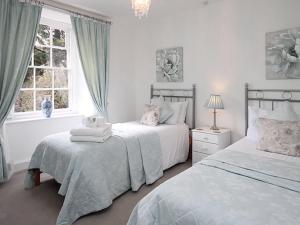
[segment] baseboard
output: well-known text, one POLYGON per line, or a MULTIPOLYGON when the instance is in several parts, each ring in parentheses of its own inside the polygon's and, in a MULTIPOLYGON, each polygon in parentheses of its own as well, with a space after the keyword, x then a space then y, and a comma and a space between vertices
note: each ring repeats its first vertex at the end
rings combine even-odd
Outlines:
POLYGON ((13 173, 13 169, 14 167, 12 163, 7 163, 8 175, 8 180, 12 177, 13 173))
POLYGON ((13 171, 15 172, 19 172, 27 169, 29 165, 29 160, 27 161, 19 162, 15 162, 13 165, 13 171))

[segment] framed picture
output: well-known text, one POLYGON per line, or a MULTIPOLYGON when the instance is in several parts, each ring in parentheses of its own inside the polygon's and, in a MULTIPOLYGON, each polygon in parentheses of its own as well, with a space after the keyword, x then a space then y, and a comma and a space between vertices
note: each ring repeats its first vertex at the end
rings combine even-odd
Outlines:
POLYGON ((266 33, 266 80, 291 79, 300 79, 300 27, 297 28, 289 29, 274 32, 266 33))
POLYGON ((175 48, 164 49, 158 50, 156 52, 156 72, 157 82, 183 82, 183 48, 181 47, 177 47, 175 48))

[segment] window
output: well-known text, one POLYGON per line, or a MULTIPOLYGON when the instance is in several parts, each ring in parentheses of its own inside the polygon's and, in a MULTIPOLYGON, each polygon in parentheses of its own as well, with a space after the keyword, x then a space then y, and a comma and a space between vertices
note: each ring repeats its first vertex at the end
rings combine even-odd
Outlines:
POLYGON ((54 111, 62 111, 70 108, 70 79, 69 57, 70 53, 69 48, 69 41, 70 33, 67 29, 63 29, 53 26, 44 24, 40 24, 38 30, 37 37, 31 59, 24 82, 16 101, 14 109, 14 113, 21 114, 21 113, 36 112, 41 110, 41 103, 45 97, 51 97, 54 109, 54 111))

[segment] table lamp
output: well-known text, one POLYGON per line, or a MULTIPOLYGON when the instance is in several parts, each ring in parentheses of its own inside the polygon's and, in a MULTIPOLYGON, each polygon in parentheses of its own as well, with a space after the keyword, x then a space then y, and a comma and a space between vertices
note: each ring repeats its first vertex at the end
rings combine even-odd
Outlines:
POLYGON ((219 129, 216 124, 216 109, 224 109, 224 106, 221 98, 220 95, 217 95, 211 94, 209 99, 205 106, 210 109, 214 109, 213 113, 214 115, 214 122, 212 128, 211 126, 211 130, 218 131, 219 129))

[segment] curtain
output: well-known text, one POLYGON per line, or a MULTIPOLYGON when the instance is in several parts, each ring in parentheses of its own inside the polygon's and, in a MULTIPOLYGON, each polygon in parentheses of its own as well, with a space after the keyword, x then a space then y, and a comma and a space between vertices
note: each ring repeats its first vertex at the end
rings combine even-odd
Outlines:
POLYGON ((108 77, 109 57, 109 46, 110 28, 110 24, 100 22, 85 18, 81 18, 76 16, 71 16, 72 26, 76 37, 80 58, 82 64, 83 70, 87 84, 89 90, 94 103, 99 114, 103 116, 107 119, 108 118, 107 109, 108 77))
MULTIPOLYGON (((33 48, 42 10, 41 6, 34 5, 16 0, 1 0, 0 3, 0 129, 2 130, 5 121, 14 103, 25 78, 31 55, 33 48)), ((8 178, 8 171, 4 152, 3 135, 0 140, 0 182, 5 182, 8 178)))

